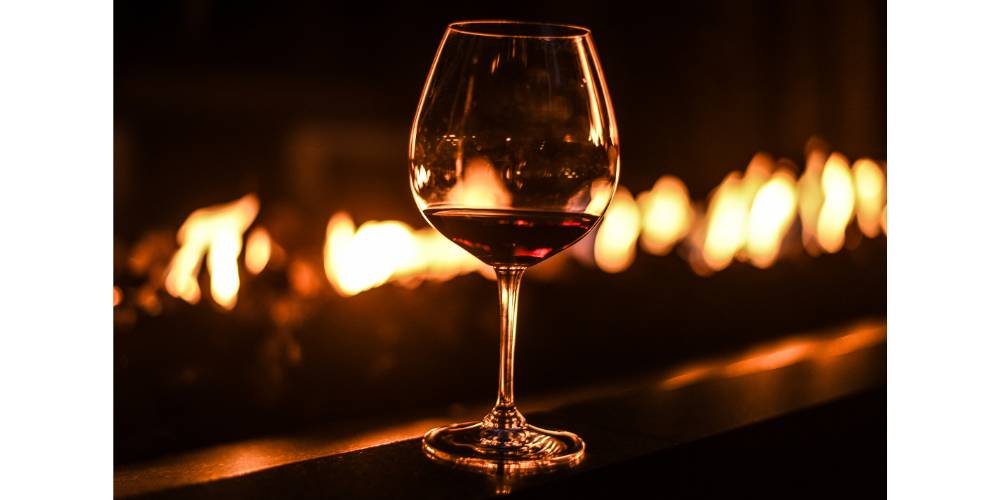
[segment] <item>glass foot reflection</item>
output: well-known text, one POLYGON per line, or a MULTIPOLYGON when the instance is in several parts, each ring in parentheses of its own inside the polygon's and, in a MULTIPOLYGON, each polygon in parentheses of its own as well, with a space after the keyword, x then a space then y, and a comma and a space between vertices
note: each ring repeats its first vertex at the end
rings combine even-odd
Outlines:
POLYGON ((583 459, 585 444, 579 437, 570 432, 547 430, 527 424, 518 429, 503 431, 505 436, 497 436, 497 431, 484 430, 483 422, 468 422, 432 429, 423 436, 423 452, 432 459, 464 468, 487 472, 527 472, 576 466, 583 459))

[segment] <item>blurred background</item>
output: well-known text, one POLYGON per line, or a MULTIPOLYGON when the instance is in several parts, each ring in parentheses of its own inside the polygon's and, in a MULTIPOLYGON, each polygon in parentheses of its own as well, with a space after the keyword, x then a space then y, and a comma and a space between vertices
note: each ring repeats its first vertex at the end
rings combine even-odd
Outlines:
POLYGON ((529 272, 522 290, 516 373, 518 398, 537 397, 660 371, 689 361, 743 350, 805 330, 884 316, 886 308, 886 10, 884 2, 684 2, 658 8, 625 2, 511 2, 501 8, 461 3, 401 6, 376 2, 295 4, 194 0, 182 2, 115 2, 114 214, 115 460, 118 465, 228 441, 328 426, 462 412, 464 408, 493 402, 499 339, 495 285, 482 265, 427 227, 409 193, 406 153, 410 124, 438 43, 451 20, 500 18, 571 23, 591 27, 616 112, 623 147, 621 187, 601 227, 578 245, 529 272))

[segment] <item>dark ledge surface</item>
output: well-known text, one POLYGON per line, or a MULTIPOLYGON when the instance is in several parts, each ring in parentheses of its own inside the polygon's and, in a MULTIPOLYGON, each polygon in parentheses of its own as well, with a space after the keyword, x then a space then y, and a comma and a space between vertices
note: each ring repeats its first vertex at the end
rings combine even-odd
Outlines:
POLYGON ((590 389, 534 402, 526 408, 530 422, 545 427, 572 430, 587 442, 587 454, 582 464, 570 470, 524 477, 496 477, 452 469, 429 461, 421 454, 418 436, 426 429, 452 419, 432 418, 334 436, 327 433, 236 443, 148 463, 119 467, 115 472, 115 495, 139 498, 482 498, 505 492, 516 498, 552 498, 650 494, 678 498, 754 493, 772 496, 813 496, 834 493, 882 495, 885 488, 886 377, 885 322, 879 320, 795 336, 749 351, 677 367, 635 382, 590 389))

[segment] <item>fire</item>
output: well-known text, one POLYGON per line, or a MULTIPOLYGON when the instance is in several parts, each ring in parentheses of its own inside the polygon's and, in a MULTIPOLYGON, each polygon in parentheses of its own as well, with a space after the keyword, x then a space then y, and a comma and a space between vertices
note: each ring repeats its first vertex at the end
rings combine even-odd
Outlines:
MULTIPOLYGON (((846 157, 814 147, 808 151, 805 172, 796 180, 796 166, 786 159, 776 162, 766 153, 756 153, 743 172, 730 172, 710 194, 707 205, 692 203, 686 184, 674 176, 662 176, 651 189, 635 197, 623 186, 618 186, 598 231, 569 255, 612 274, 624 271, 634 263, 637 243, 647 253, 664 256, 683 242, 681 253, 697 274, 707 276, 728 267, 734 260, 747 261, 759 268, 771 267, 782 252, 782 245, 798 213, 805 250, 811 254, 840 251, 849 224, 856 214, 860 230, 870 238, 886 232, 887 221, 885 165, 863 157, 850 166, 846 157)), ((416 230, 400 221, 369 221, 357 227, 349 214, 340 211, 328 221, 322 257, 323 272, 336 293, 347 297, 390 282, 412 287, 426 280, 444 280, 475 271, 492 278, 489 268, 430 227, 416 230)), ((168 294, 194 304, 202 295, 198 280, 203 257, 209 274, 212 299, 226 310, 235 307, 240 286, 239 256, 243 249, 243 237, 257 216, 260 207, 256 195, 251 193, 235 201, 196 210, 184 221, 176 236, 180 246, 169 261, 162 283, 168 294)), ((318 261, 299 254, 285 269, 285 252, 262 226, 248 233, 243 262, 249 275, 259 275, 269 264, 286 270, 293 289, 302 296, 316 296, 323 286, 318 261)), ((511 194, 489 161, 476 156, 466 162, 448 198, 456 205, 487 208, 510 206, 511 194)), ((600 181, 581 191, 567 206, 597 215, 603 209, 615 185, 600 181)), ((137 269, 152 269, 153 250, 131 256, 130 265, 137 269)), ((431 172, 420 169, 413 182, 425 183, 431 172)), ((159 271, 148 271, 157 275, 149 281, 153 293, 159 286, 159 271)), ((115 306, 123 301, 121 288, 115 288, 115 306)))
POLYGON ((845 231, 853 215, 855 203, 855 198, 853 188, 853 181, 847 160, 844 156, 838 153, 833 153, 827 161, 822 173, 821 182, 823 194, 823 203, 820 209, 817 225, 817 239, 821 247, 828 253, 835 253, 842 248, 845 236, 845 231))
POLYGON ((821 252, 817 240, 817 228, 820 210, 822 206, 823 196, 821 181, 823 166, 826 160, 825 154, 819 150, 813 150, 808 153, 805 171, 798 182, 799 200, 799 211, 802 230, 802 241, 806 251, 813 255, 817 255, 821 252))
POLYGON ((701 247, 700 261, 711 271, 717 271, 727 267, 746 245, 749 218, 753 202, 757 192, 770 176, 773 166, 773 162, 768 155, 758 154, 752 158, 743 176, 738 172, 731 172, 716 189, 711 196, 704 224, 704 240, 701 247))
POLYGON ((776 260, 783 240, 794 219, 797 200, 796 183, 795 177, 789 170, 783 169, 774 174, 769 181, 762 186, 755 196, 750 210, 747 231, 747 244, 746 249, 752 264, 760 268, 767 268, 776 260))
POLYGON ((272 248, 270 236, 264 228, 259 227, 252 230, 247 240, 245 256, 245 266, 250 273, 255 275, 261 273, 265 268, 270 260, 272 248))
POLYGON ((651 190, 641 193, 636 200, 641 212, 642 229, 640 243, 645 252, 656 255, 665 255, 688 233, 693 215, 688 190, 681 180, 672 176, 664 176, 659 179, 651 190))
POLYGON ((639 236, 641 221, 639 208, 629 191, 623 186, 619 186, 614 195, 595 238, 594 259, 598 267, 607 273, 617 273, 626 269, 634 262, 636 242, 639 236))
POLYGON ((883 208, 885 204, 885 187, 886 181, 885 174, 874 161, 863 157, 855 162, 853 168, 857 208, 857 219, 860 229, 866 236, 874 238, 880 234, 882 223, 881 223, 883 208))
POLYGON ((242 246, 242 236, 257 215, 259 208, 259 199, 252 193, 232 202, 200 209, 192 213, 182 225, 177 234, 178 242, 181 246, 172 259, 166 271, 164 286, 168 293, 193 304, 200 300, 201 292, 197 279, 203 256, 207 254, 207 266, 210 276, 210 287, 213 300, 225 309, 232 309, 235 305, 240 284, 238 264, 238 259, 242 246))
POLYGON ((355 231, 354 222, 348 214, 341 212, 334 215, 328 223, 326 242, 324 248, 324 267, 327 278, 336 291, 343 296, 350 296, 381 285, 393 279, 409 283, 417 283, 424 279, 449 279, 459 274, 476 271, 485 265, 431 228, 415 231, 405 224, 397 221, 367 222, 355 231))
POLYGON ((114 288, 113 301, 113 305, 116 307, 121 304, 122 300, 123 300, 123 296, 122 292, 120 288, 114 285, 113 290, 114 288))
POLYGON ((740 173, 732 172, 724 180, 711 196, 706 217, 706 234, 701 256, 705 264, 712 270, 716 271, 728 266, 737 252, 743 244, 746 214, 745 199, 744 201, 740 173))
POLYGON ((465 207, 491 208, 511 206, 511 195, 489 161, 481 156, 469 160, 464 166, 461 177, 449 193, 449 200, 454 204, 465 207))
POLYGON ((401 260, 411 258, 410 254, 415 252, 414 243, 408 230, 403 224, 391 222, 367 222, 355 232, 354 222, 348 214, 341 212, 333 216, 328 224, 326 245, 324 249, 324 265, 327 277, 340 295, 349 296, 385 283, 392 275, 401 260))

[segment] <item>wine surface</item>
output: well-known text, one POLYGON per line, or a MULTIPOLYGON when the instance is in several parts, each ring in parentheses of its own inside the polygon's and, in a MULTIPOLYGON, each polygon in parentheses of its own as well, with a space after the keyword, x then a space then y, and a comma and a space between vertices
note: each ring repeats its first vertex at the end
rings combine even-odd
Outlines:
POLYGON ((545 211, 482 209, 428 209, 423 212, 435 228, 445 236, 490 266, 507 265, 531 266, 557 253, 584 236, 600 217, 589 214, 545 211))

